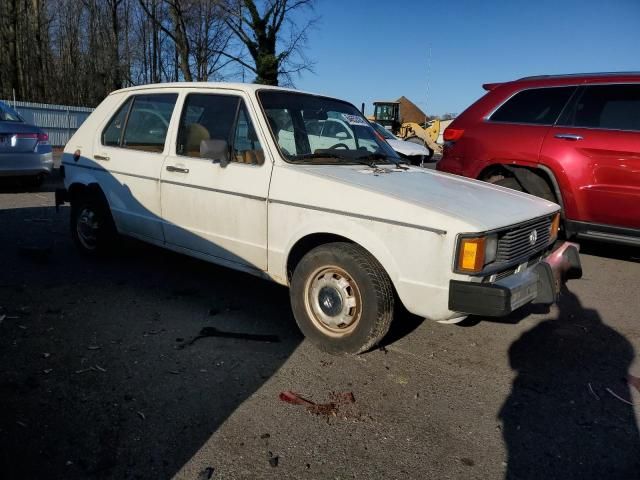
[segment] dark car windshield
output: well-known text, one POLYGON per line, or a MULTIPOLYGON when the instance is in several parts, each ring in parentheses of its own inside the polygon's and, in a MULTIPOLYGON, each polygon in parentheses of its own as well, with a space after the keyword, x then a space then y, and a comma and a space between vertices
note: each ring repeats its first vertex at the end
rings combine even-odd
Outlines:
POLYGON ((0 102, 0 121, 18 122, 22 122, 24 121, 20 115, 14 110, 4 103, 0 102))
POLYGON ((313 95, 290 92, 264 90, 257 93, 268 120, 273 135, 285 159, 290 162, 337 163, 397 163, 402 161, 388 144, 380 139, 370 124, 353 105, 337 100, 313 95))

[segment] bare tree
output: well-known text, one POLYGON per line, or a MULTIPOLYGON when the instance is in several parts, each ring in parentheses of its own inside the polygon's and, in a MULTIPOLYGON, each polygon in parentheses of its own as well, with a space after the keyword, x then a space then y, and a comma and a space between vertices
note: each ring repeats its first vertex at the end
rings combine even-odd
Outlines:
POLYGON ((61 104, 95 106, 112 90, 141 83, 187 80, 205 81, 232 78, 249 71, 262 83, 291 82, 291 74, 309 69, 311 64, 304 55, 305 32, 314 19, 308 20, 314 0, 0 0, 0 99, 11 99, 15 90, 16 99, 61 104))
POLYGON ((221 53, 225 56, 235 61, 255 74, 257 83, 272 85, 278 85, 280 77, 287 83, 292 83, 292 74, 312 69, 312 64, 304 53, 308 31, 316 22, 315 18, 307 19, 301 26, 291 18, 303 10, 313 10, 314 0, 258 0, 258 5, 256 0, 232 0, 227 3, 219 3, 226 16, 225 22, 235 35, 243 47, 239 54, 221 53), (245 50, 251 58, 252 63, 246 59, 245 50))

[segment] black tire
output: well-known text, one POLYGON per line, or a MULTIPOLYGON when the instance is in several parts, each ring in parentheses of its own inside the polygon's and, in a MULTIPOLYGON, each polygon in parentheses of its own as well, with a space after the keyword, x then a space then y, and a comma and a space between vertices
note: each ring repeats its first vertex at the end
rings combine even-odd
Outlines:
POLYGON ((107 202, 96 193, 83 193, 71 202, 70 228, 73 241, 82 253, 92 256, 100 256, 112 252, 117 244, 118 237, 116 228, 107 202))
POLYGON ((394 314, 394 294, 391 281, 381 265, 369 252, 354 244, 338 242, 318 246, 305 255, 296 267, 292 278, 290 292, 292 309, 298 325, 305 336, 320 349, 331 354, 356 354, 365 352, 375 346, 388 332, 394 314), (323 320, 323 315, 326 320, 333 322, 346 321, 338 325, 330 325, 323 320))
POLYGON ((512 177, 503 177, 495 181, 489 182, 491 183, 515 190, 520 191, 524 191, 522 187, 518 181, 514 178, 512 177))

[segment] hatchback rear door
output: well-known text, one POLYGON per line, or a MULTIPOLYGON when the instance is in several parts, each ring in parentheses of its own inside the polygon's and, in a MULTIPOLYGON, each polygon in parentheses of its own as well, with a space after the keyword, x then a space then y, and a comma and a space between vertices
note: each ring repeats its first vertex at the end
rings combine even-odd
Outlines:
POLYGON ((561 186, 564 195, 575 210, 570 216, 585 222, 627 228, 640 228, 640 84, 608 84, 583 86, 565 113, 547 135, 541 154, 545 161, 556 163, 555 168, 562 168, 572 185, 561 186))

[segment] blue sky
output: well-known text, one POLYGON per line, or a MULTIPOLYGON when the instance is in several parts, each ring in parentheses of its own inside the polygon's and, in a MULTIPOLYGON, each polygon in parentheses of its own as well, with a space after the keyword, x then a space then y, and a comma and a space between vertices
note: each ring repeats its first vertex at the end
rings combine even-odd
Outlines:
POLYGON ((369 115, 374 99, 395 99, 404 94, 429 114, 460 112, 483 94, 481 83, 508 80, 534 74, 605 71, 640 70, 640 0, 546 0, 480 1, 467 0, 445 1, 317 0, 316 12, 321 18, 317 27, 309 33, 308 56, 315 61, 314 72, 293 80, 297 88, 343 98, 359 106, 364 101, 369 115))

